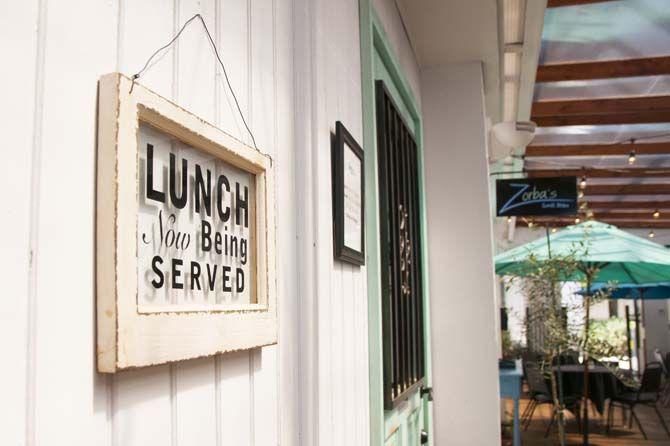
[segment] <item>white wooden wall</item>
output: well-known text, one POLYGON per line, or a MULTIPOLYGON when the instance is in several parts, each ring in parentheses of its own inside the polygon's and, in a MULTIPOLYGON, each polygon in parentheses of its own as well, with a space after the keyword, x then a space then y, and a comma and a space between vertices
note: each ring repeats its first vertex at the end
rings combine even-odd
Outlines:
MULTIPOLYGON (((368 445, 368 363, 365 270, 333 261, 330 186, 330 135, 338 118, 362 142, 358 1, 298 0, 30 0, 0 3, 0 47, 5 59, 0 74, 3 88, 1 112, 3 171, 0 180, 6 201, 0 226, 0 269, 5 286, 0 311, 0 345, 3 356, 0 372, 0 445, 237 445, 368 445), (94 255, 96 83, 100 75, 117 70, 130 75, 140 69, 149 55, 167 41, 194 13, 202 13, 218 43, 233 86, 260 148, 273 156, 277 166, 280 341, 279 346, 121 373, 109 377, 95 370, 95 274, 94 255)), ((250 143, 199 25, 194 22, 173 50, 166 53, 139 82, 250 143)))
POLYGON ((302 445, 369 445, 368 337, 366 281, 366 269, 333 260, 331 193, 331 138, 337 120, 341 120, 358 141, 362 143, 362 113, 358 2, 354 0, 296 0, 295 5, 296 143, 298 175, 296 192, 301 201, 298 207, 298 228, 300 291, 300 344, 302 445), (317 333, 316 337, 305 338, 306 333, 317 333))

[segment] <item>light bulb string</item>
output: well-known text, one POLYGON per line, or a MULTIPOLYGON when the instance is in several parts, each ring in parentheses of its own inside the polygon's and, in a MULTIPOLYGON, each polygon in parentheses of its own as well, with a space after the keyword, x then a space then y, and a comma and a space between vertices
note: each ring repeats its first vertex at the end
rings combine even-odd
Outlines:
MULTIPOLYGON (((538 170, 544 170, 548 167, 557 167, 561 168, 553 170, 577 170, 582 172, 588 176, 588 171, 591 170, 600 172, 621 173, 626 173, 630 172, 630 169, 613 167, 587 167, 582 164, 578 165, 573 165, 556 162, 546 161, 539 161, 542 165, 542 166, 530 168, 524 167, 520 170, 508 171, 497 171, 489 173, 489 176, 509 175, 518 174, 528 174, 538 170)), ((643 167, 640 173, 642 176, 646 173, 667 174, 670 176, 670 167, 660 169, 649 167, 643 167)))
POLYGON ((660 138, 665 137, 670 137, 670 132, 665 132, 651 135, 645 135, 621 139, 612 143, 604 144, 607 145, 616 145, 623 144, 627 142, 633 145, 636 141, 643 140, 647 140, 660 138))
MULTIPOLYGON (((670 132, 664 132, 651 135, 644 135, 622 139, 609 143, 601 144, 607 146, 629 143, 633 146, 637 141, 655 139, 665 137, 670 137, 670 132)), ((567 170, 574 170, 576 169, 587 170, 583 165, 578 166, 566 164, 561 162, 543 161, 534 161, 535 163, 539 163, 548 166, 560 167, 567 170)), ((539 170, 537 169, 528 169, 524 167, 522 171, 500 171, 490 173, 490 176, 526 173, 530 170, 539 170)), ((616 168, 592 168, 596 170, 619 173, 623 173, 627 171, 626 169, 616 168)), ((518 159, 525 162, 529 158, 525 155, 511 154, 509 156, 514 159, 518 159)), ((638 155, 635 149, 632 149, 628 156, 631 157, 636 158, 638 155)), ((670 173, 670 167, 666 170, 660 170, 654 169, 654 172, 663 173, 670 173)))

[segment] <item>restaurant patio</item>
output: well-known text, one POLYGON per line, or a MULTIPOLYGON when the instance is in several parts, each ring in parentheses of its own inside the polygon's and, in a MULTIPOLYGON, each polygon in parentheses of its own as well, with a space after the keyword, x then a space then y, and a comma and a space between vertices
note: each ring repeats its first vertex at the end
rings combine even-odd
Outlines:
MULTIPOLYGON (((670 434, 662 423, 670 424, 670 409, 665 397, 670 379, 666 354, 670 349, 668 298, 618 297, 606 293, 594 298, 593 283, 639 286, 666 282, 670 241, 670 157, 670 11, 665 0, 547 0, 530 107, 518 111, 516 118, 536 124, 538 128, 522 150, 514 151, 495 169, 498 221, 496 272, 501 276, 525 276, 513 286, 501 278, 501 304, 504 314, 500 381, 503 413, 503 444, 520 444, 512 439, 514 412, 520 419, 522 445, 560 444, 556 420, 565 414, 565 444, 628 445, 670 445, 670 434), (574 211, 558 213, 559 194, 542 210, 508 211, 519 203, 501 193, 503 181, 519 181, 513 186, 537 193, 533 182, 549 181, 572 178, 574 211), (601 243, 594 234, 567 240, 567 236, 586 224, 610 229, 618 235, 601 243), (665 272, 654 277, 638 274, 638 264, 661 263, 665 272), (512 403, 519 389, 509 384, 523 382, 518 408, 512 403), (574 351, 573 363, 561 361, 566 350, 574 351), (619 241, 635 236, 633 246, 618 246, 619 241), (632 262, 621 260, 623 253, 637 258, 632 262), (647 246, 664 260, 644 251, 647 246), (513 253, 504 266, 502 256, 513 253)), ((543 200, 539 195, 528 202, 543 200)))

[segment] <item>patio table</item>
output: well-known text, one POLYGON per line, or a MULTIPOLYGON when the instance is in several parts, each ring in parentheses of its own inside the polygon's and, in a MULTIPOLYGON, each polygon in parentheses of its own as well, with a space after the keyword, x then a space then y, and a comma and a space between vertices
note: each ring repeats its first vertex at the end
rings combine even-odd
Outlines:
POLYGON ((519 402, 521 394, 521 380, 523 373, 519 363, 518 362, 515 369, 499 369, 500 397, 512 399, 514 402, 513 439, 513 446, 520 446, 520 434, 519 411, 519 402))
MULTIPOLYGON (((614 396, 617 392, 617 380, 611 370, 604 366, 600 365, 596 365, 589 368, 589 399, 594 405, 599 413, 603 414, 606 400, 614 396)), ((560 368, 562 378, 564 395, 581 395, 583 390, 584 368, 582 364, 575 364, 573 365, 562 365, 560 368)), ((555 366, 551 368, 556 372, 558 368, 555 366)))

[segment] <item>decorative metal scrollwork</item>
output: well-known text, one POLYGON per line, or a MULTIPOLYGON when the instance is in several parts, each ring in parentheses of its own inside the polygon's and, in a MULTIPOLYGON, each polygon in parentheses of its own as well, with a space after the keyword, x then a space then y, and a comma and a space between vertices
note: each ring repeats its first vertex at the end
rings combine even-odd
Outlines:
POLYGON ((412 259, 411 254, 412 249, 409 234, 408 212, 404 208, 402 204, 398 205, 399 223, 399 254, 400 266, 401 292, 403 296, 408 296, 411 294, 410 279, 410 275, 412 259))

